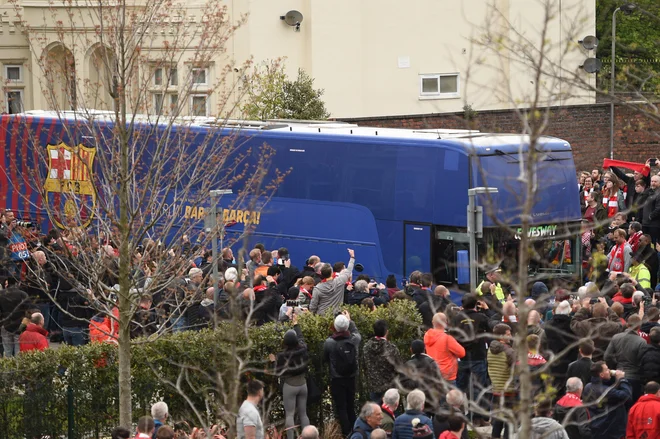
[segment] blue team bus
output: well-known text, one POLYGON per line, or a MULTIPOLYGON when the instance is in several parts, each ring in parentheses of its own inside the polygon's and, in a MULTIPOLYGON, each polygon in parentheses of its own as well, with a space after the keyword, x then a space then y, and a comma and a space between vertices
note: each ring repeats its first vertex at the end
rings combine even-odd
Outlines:
MULTIPOLYGON (((304 122, 282 121, 233 123, 222 127, 212 120, 200 120, 186 127, 202 134, 213 129, 217 136, 238 136, 240 149, 266 144, 275 150, 271 168, 292 169, 266 205, 257 212, 234 206, 231 195, 221 198, 224 220, 234 225, 226 230, 226 243, 244 234, 246 223, 257 224, 249 237, 250 245, 260 242, 270 249, 288 247, 294 264, 301 265, 313 253, 330 262, 346 260, 346 247, 355 248, 357 259, 373 277, 382 280, 391 273, 401 278, 416 270, 433 273, 438 284, 453 285, 467 283, 466 270, 460 270, 458 256, 468 250, 467 219, 468 188, 484 186, 496 187, 499 192, 490 199, 479 198, 478 203, 486 206, 483 237, 479 242, 479 257, 515 267, 517 255, 522 198, 527 182, 521 172, 528 145, 527 137, 518 135, 491 134, 462 130, 414 130, 371 128, 338 122, 304 122)), ((581 217, 575 168, 570 145, 562 139, 543 137, 536 146, 540 158, 536 165, 536 188, 531 217, 532 258, 530 276, 576 275, 580 270, 580 243, 577 232, 581 217)), ((58 223, 41 210, 41 194, 20 183, 36 166, 36 155, 32 149, 67 141, 64 125, 75 122, 73 116, 44 112, 29 112, 23 115, 3 116, 0 125, 0 144, 5 151, 0 172, 0 208, 14 209, 21 216, 39 222, 44 230, 58 223), (39 133, 35 141, 30 140, 19 124, 39 133)), ((182 206, 185 220, 197 220, 201 229, 210 204, 182 206)), ((85 145, 85 139, 75 139, 91 150, 104 145, 85 145)))

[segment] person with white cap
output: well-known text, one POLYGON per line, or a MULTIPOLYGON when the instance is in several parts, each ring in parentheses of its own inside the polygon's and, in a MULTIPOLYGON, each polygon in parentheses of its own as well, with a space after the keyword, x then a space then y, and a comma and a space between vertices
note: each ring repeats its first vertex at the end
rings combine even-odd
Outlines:
POLYGON ((354 401, 355 401, 356 379, 358 372, 358 356, 361 337, 356 325, 350 319, 349 311, 343 311, 335 317, 333 334, 324 342, 323 355, 324 362, 329 363, 331 380, 330 387, 336 417, 341 425, 342 434, 345 438, 351 431, 356 419, 354 401))

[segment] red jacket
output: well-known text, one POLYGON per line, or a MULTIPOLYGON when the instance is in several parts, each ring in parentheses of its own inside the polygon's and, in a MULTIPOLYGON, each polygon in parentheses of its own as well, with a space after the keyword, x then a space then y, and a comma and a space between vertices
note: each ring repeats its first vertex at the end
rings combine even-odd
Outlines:
POLYGON ((49 347, 48 339, 47 338, 48 332, 43 328, 32 323, 30 323, 25 330, 19 337, 20 352, 23 352, 33 350, 38 350, 43 351, 49 347))
POLYGON ((626 439, 637 439, 641 438, 650 439, 660 439, 660 397, 650 394, 641 397, 635 405, 631 409, 629 413, 626 435, 626 439))

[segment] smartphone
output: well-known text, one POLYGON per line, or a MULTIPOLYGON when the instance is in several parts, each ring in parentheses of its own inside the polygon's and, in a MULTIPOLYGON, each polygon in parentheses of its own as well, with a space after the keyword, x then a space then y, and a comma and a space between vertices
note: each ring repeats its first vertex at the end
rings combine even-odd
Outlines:
POLYGON ((657 165, 658 163, 658 159, 654 158, 649 160, 649 165, 652 167, 657 165))

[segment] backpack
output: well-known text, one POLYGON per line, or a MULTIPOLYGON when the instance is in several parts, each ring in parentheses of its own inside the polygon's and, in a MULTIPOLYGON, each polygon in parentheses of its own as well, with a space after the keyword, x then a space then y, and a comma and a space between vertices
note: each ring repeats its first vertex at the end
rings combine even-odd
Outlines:
POLYGON ((334 368, 338 375, 342 377, 348 377, 355 373, 357 369, 357 348, 354 343, 351 342, 350 337, 345 339, 337 340, 334 352, 334 368))
POLYGON ((433 439, 434 437, 434 433, 428 425, 424 424, 417 424, 419 425, 413 427, 413 439, 433 439))

